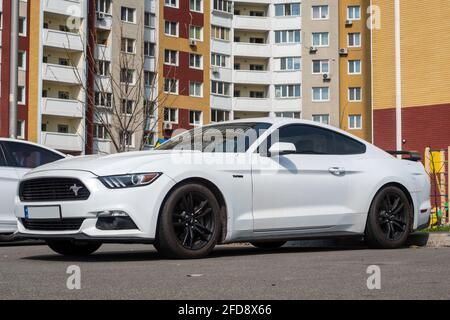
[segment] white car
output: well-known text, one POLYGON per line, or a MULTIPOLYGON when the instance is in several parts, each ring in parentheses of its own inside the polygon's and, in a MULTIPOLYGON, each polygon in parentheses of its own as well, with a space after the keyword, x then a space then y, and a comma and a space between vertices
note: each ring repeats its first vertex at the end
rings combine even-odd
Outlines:
POLYGON ((398 159, 372 145, 341 130, 313 122, 293 119, 264 118, 229 122, 207 126, 176 136, 154 151, 125 153, 105 156, 90 156, 67 159, 38 168, 28 173, 21 182, 15 213, 18 218, 19 237, 44 239, 55 252, 67 255, 85 255, 95 252, 104 242, 123 243, 152 243, 164 256, 178 258, 198 258, 208 255, 217 243, 248 242, 263 248, 276 248, 293 239, 331 237, 364 236, 370 246, 380 248, 397 248, 404 244, 410 232, 428 226, 431 211, 429 178, 420 162, 398 159))
POLYGON ((55 150, 50 149, 34 143, 19 140, 0 138, 0 239, 6 239, 17 230, 17 220, 14 214, 14 203, 20 179, 31 169, 47 163, 62 159, 65 155, 55 150))

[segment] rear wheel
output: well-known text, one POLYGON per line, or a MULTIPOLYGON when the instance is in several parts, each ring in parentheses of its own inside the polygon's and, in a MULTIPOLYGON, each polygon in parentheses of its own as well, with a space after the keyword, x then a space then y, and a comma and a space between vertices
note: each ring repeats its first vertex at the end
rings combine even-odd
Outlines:
POLYGON ((52 250, 59 254, 69 256, 86 256, 91 254, 98 250, 101 247, 102 243, 86 242, 66 240, 62 241, 48 241, 47 244, 52 250))
POLYGON ((251 242, 252 245, 258 248, 265 249, 276 249, 282 247, 285 243, 286 245, 286 241, 273 241, 269 242, 251 242))
POLYGON ((219 239, 221 230, 220 213, 220 208, 217 200, 214 194, 205 186, 198 184, 186 184, 181 186, 171 193, 165 202, 159 220, 155 246, 158 251, 165 256, 171 258, 201 258, 207 255, 213 250, 219 239))
POLYGON ((413 208, 404 192, 399 188, 392 185, 381 190, 375 197, 371 206, 368 218, 365 235, 368 245, 373 248, 378 248, 391 249, 398 248, 404 245, 409 235, 413 221, 413 208))

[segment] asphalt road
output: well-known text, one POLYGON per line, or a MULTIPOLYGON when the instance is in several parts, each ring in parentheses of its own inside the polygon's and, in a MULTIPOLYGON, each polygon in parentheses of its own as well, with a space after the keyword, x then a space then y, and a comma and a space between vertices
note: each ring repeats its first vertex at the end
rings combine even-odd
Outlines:
POLYGON ((450 249, 410 248, 390 251, 386 250, 370 250, 363 248, 284 248, 274 251, 262 251, 249 246, 219 246, 210 258, 199 260, 166 260, 161 258, 150 245, 106 245, 95 254, 87 258, 68 258, 56 255, 43 245, 0 245, 0 299, 285 299, 450 299, 450 249), (379 265, 381 272, 381 290, 371 290, 367 289, 367 269, 368 265, 379 265), (68 290, 66 284, 69 275, 65 272, 70 265, 79 265, 81 272, 81 290, 68 290))

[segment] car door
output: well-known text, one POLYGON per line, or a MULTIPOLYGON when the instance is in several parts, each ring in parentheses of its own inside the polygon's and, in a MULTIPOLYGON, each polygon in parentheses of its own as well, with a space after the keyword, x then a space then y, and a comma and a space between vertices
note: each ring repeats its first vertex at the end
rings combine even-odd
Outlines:
POLYGON ((15 231, 16 219, 14 215, 14 200, 16 193, 19 177, 17 172, 14 167, 9 164, 6 159, 4 148, 0 141, 0 233, 10 233, 15 231))
POLYGON ((347 205, 349 196, 348 187, 349 179, 345 172, 345 165, 336 152, 333 131, 318 126, 301 124, 294 124, 282 127, 268 138, 259 151, 255 153, 252 162, 253 204, 254 232, 275 231, 294 232, 305 230, 321 232, 339 225, 348 211, 347 205), (297 151, 293 154, 277 156, 266 155, 262 150, 268 150, 275 141, 293 143, 297 151))

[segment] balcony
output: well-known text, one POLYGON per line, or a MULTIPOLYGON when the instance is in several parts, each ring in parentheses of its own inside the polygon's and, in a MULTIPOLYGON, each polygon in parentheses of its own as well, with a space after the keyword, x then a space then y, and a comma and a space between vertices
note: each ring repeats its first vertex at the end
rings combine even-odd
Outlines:
POLYGON ((112 30, 112 27, 113 19, 111 15, 107 13, 97 12, 96 27, 96 28, 104 30, 112 30))
POLYGON ((217 108, 218 109, 222 109, 231 110, 232 106, 232 98, 227 96, 225 96, 215 95, 211 94, 211 107, 217 108))
POLYGON ((83 141, 82 137, 77 134, 62 133, 52 132, 41 132, 41 143, 46 146, 55 149, 67 152, 83 152, 83 141))
POLYGON ((98 44, 96 45, 95 54, 95 59, 100 60, 111 61, 112 58, 111 47, 109 46, 98 44))
POLYGON ((271 30, 271 26, 270 19, 267 17, 250 16, 240 15, 235 15, 233 21, 233 26, 235 29, 252 30, 271 30))
POLYGON ((147 12, 156 13, 156 0, 145 0, 145 9, 147 12))
POLYGON ((59 116, 75 118, 83 118, 83 106, 81 102, 74 100, 69 100, 53 98, 42 98, 42 113, 45 115, 59 116))
POLYGON ((233 75, 233 79, 234 83, 241 84, 260 84, 267 85, 271 84, 271 73, 268 71, 264 71, 242 70, 234 70, 233 75))
POLYGON ((271 54, 271 49, 270 45, 266 44, 245 43, 243 42, 237 42, 233 43, 233 55, 237 56, 252 57, 270 58, 271 54))
POLYGON ((57 82, 74 85, 81 85, 80 79, 83 75, 83 72, 74 67, 54 64, 44 63, 43 65, 42 74, 43 80, 57 82))
POLYGON ((156 43, 156 30, 154 28, 150 28, 146 27, 144 31, 144 36, 146 41, 153 43, 156 43))
POLYGON ((270 98, 260 98, 240 97, 236 97, 234 98, 233 99, 233 110, 238 111, 270 111, 271 109, 271 102, 272 102, 270 98))
POLYGON ((95 88, 97 91, 106 92, 112 92, 112 88, 111 81, 110 77, 106 76, 95 75, 95 88))
POLYGON ((154 57, 150 57, 146 56, 144 59, 144 70, 147 71, 155 72, 156 66, 156 61, 154 57))
POLYGON ((62 49, 72 51, 84 51, 83 43, 80 35, 75 33, 63 32, 63 31, 48 29, 44 29, 43 34, 43 42, 44 46, 62 49))
POLYGON ((82 18, 84 15, 82 3, 82 0, 42 0, 43 4, 43 8, 45 12, 49 12, 63 15, 68 16, 74 16, 72 17, 82 18))
POLYGON ((111 141, 102 139, 94 139, 93 144, 94 153, 99 154, 111 154, 112 145, 111 141))

